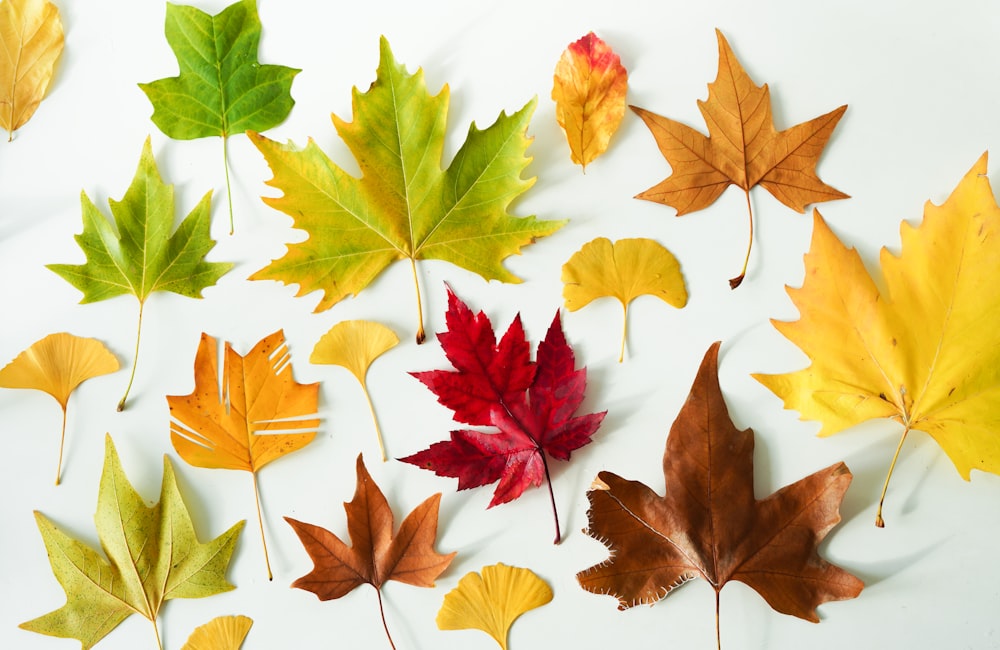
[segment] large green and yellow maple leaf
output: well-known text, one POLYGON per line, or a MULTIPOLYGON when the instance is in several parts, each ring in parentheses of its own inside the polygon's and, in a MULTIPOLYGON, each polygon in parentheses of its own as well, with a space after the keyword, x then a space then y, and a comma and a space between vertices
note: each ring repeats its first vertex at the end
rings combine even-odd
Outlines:
MULTIPOLYGON (((973 468, 1000 475, 1000 327, 1000 295, 994 286, 1000 274, 1000 257, 995 246, 1000 236, 1000 212, 987 179, 987 155, 983 155, 942 205, 927 204, 921 226, 901 225, 902 249, 897 257, 884 248, 881 254, 882 284, 870 278, 858 253, 842 244, 816 212, 812 245, 805 259, 806 274, 802 288, 788 290, 801 315, 798 321, 773 324, 812 359, 811 366, 792 373, 755 376, 804 418, 821 421, 823 437, 873 418, 890 418, 902 424, 903 432, 885 482, 886 487, 906 435, 914 429, 928 433, 941 447, 967 481, 973 468)), ((881 499, 875 524, 883 525, 881 499)))
POLYGON ((503 260, 531 242, 560 228, 564 222, 512 216, 507 212, 510 202, 533 184, 534 178, 524 179, 520 174, 532 159, 525 154, 530 139, 525 135, 536 99, 511 115, 502 112, 495 123, 482 131, 473 123, 465 141, 446 170, 441 167, 449 97, 447 85, 436 97, 428 94, 421 69, 411 75, 395 60, 385 37, 381 39, 377 79, 366 92, 353 89, 353 123, 332 116, 335 128, 358 162, 362 176, 351 176, 329 158, 311 139, 303 150, 291 144, 282 145, 256 133, 249 133, 275 176, 267 183, 283 192, 283 197, 263 199, 267 204, 293 217, 295 227, 310 233, 305 241, 289 245, 286 254, 250 276, 255 280, 270 279, 299 284, 298 296, 320 289, 324 293, 315 311, 325 310, 349 295, 356 295, 395 260, 410 259, 417 288, 418 342, 424 338, 415 262, 420 258, 448 261, 488 279, 514 283, 520 280, 503 266, 503 260))

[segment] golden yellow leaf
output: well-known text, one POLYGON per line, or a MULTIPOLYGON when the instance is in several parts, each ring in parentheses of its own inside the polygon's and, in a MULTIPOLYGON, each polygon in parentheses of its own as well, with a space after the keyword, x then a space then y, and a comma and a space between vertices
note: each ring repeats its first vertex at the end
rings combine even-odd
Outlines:
POLYGON ((653 295, 677 308, 685 307, 687 300, 687 291, 679 263, 670 251, 655 241, 644 238, 622 239, 614 243, 601 236, 586 244, 570 258, 562 268, 563 294, 566 308, 574 312, 600 297, 616 297, 623 306, 623 324, 619 362, 623 359, 626 341, 628 306, 636 298, 642 295, 653 295))
POLYGON ((361 385, 372 416, 383 461, 387 459, 385 448, 375 411, 366 382, 367 371, 373 361, 385 352, 398 344, 399 338, 391 329, 377 322, 357 320, 341 322, 333 326, 316 344, 310 357, 310 363, 336 365, 347 368, 357 379, 361 385))
POLYGON ((23 388, 40 390, 49 394, 60 404, 63 414, 61 439, 56 484, 60 483, 61 465, 66 426, 67 405, 70 395, 82 382, 94 377, 115 372, 119 369, 119 361, 98 339, 78 337, 68 333, 49 334, 30 346, 0 371, 0 388, 23 388))
POLYGON ((63 30, 58 10, 52 3, 41 0, 4 0, 0 5, 0 61, 4 62, 0 67, 0 126, 8 131, 8 140, 12 139, 12 134, 29 120, 44 97, 53 76, 55 64, 63 50, 63 30))
POLYGON ((620 125, 626 107, 627 71, 621 64, 619 56, 600 38, 591 32, 567 47, 556 66, 552 98, 556 103, 556 120, 565 132, 570 148, 572 161, 585 169, 587 164, 606 151, 610 138, 620 125))
POLYGON ((500 563, 482 568, 481 575, 471 571, 461 579, 456 587, 446 595, 436 619, 439 629, 448 630, 479 629, 490 635, 503 650, 508 648, 507 638, 510 627, 521 614, 546 604, 552 600, 553 595, 550 587, 533 572, 525 568, 513 567, 500 563))
POLYGON ((180 650, 239 650, 253 623, 253 619, 241 616, 223 616, 217 617, 195 629, 180 650))
MULTIPOLYGON (((801 315, 797 322, 774 322, 776 328, 811 357, 812 365, 797 372, 755 377, 784 400, 785 406, 824 424, 819 435, 829 435, 872 418, 892 418, 904 428, 889 470, 890 477, 903 442, 910 430, 922 430, 934 438, 967 481, 973 468, 1000 475, 1000 372, 1000 327, 1000 295, 994 285, 1000 271, 996 243, 1000 238, 1000 212, 986 176, 988 157, 984 154, 941 206, 926 204, 923 223, 916 227, 902 223, 900 256, 882 249, 881 262, 884 292, 868 274, 857 252, 842 245, 817 212, 810 251, 805 257, 806 273, 802 288, 788 290, 801 315)), ((875 523, 882 525, 881 499, 875 523)))

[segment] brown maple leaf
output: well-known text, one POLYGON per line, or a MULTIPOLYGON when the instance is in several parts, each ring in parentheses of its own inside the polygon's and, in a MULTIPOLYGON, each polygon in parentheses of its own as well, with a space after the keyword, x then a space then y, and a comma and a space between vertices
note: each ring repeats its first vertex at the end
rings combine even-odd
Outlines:
POLYGON ((421 503, 403 520, 397 533, 393 537, 393 514, 383 493, 367 471, 361 455, 357 458, 357 485, 353 500, 344 504, 352 547, 347 546, 338 536, 324 528, 285 517, 295 531, 314 563, 314 570, 292 582, 292 587, 312 592, 322 601, 340 598, 362 584, 368 583, 376 589, 383 626, 391 646, 395 648, 386 623, 382 602, 381 587, 386 581, 393 580, 420 587, 434 587, 434 581, 448 566, 457 553, 439 554, 433 548, 437 533, 438 511, 441 494, 437 493, 421 503))
POLYGON ((749 218, 749 244, 741 273, 729 282, 734 290, 744 279, 753 239, 753 217, 749 192, 755 185, 761 185, 786 206, 803 213, 808 204, 850 197, 819 180, 815 168, 826 143, 848 106, 844 105, 828 113, 780 132, 774 126, 768 86, 756 86, 743 68, 720 31, 716 30, 719 52, 718 75, 709 86, 708 100, 697 102, 709 131, 708 137, 686 125, 635 106, 629 107, 645 121, 672 170, 670 177, 635 197, 675 207, 678 216, 702 209, 713 203, 729 185, 736 185, 745 191, 749 218))
POLYGON ((756 590, 775 610, 818 623, 816 607, 823 602, 857 597, 864 585, 859 579, 819 557, 816 547, 840 518, 839 505, 853 476, 842 462, 823 469, 758 501, 753 490, 753 431, 736 429, 731 420, 718 383, 717 366, 719 342, 707 351, 690 393, 668 436, 663 464, 667 490, 662 497, 640 482, 626 480, 610 472, 600 472, 588 494, 590 505, 588 534, 606 544, 612 557, 577 574, 578 582, 588 591, 616 596, 620 609, 654 603, 685 582, 702 576, 716 591, 716 625, 718 642, 719 592, 729 580, 739 580, 756 590))

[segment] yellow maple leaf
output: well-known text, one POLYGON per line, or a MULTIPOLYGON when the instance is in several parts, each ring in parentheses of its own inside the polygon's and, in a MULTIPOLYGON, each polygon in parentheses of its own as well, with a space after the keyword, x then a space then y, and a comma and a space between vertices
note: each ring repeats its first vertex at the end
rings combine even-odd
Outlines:
POLYGON ((904 427, 883 488, 875 524, 884 525, 881 512, 887 486, 904 440, 912 429, 926 432, 939 444, 966 481, 972 469, 1000 474, 1000 355, 1000 295, 993 286, 1000 273, 1000 258, 995 247, 1000 235, 1000 212, 986 176, 987 157, 984 153, 942 205, 927 204, 921 226, 901 225, 901 252, 898 257, 883 248, 880 259, 885 290, 868 275, 857 252, 842 245, 817 212, 810 251, 805 257, 806 273, 802 288, 788 290, 801 315, 798 321, 773 324, 812 359, 811 366, 793 373, 754 376, 784 400, 785 406, 824 424, 819 435, 829 435, 872 418, 892 418, 904 427))
POLYGON ((241 616, 221 616, 213 619, 207 623, 196 628, 180 650, 239 650, 253 623, 253 619, 241 616))
POLYGON ((627 331, 628 305, 640 295, 653 295, 677 308, 685 307, 688 297, 679 262, 669 250, 653 240, 644 238, 623 239, 613 243, 605 237, 599 237, 586 244, 569 259, 562 269, 563 293, 566 308, 574 312, 600 297, 615 297, 623 306, 623 323, 619 361, 623 360, 627 331))
POLYGON ((58 10, 52 3, 41 0, 4 0, 0 5, 0 59, 9 62, 0 66, 0 126, 8 131, 8 142, 12 139, 13 132, 25 124, 33 115, 46 93, 54 72, 55 65, 63 49, 64 39, 62 26, 58 10))
POLYGON ((82 382, 94 377, 115 372, 120 368, 117 358, 97 339, 78 337, 68 333, 49 334, 25 350, 0 371, 0 387, 36 389, 47 393, 57 400, 63 412, 59 458, 55 483, 60 484, 61 467, 66 428, 68 400, 71 394, 82 382))

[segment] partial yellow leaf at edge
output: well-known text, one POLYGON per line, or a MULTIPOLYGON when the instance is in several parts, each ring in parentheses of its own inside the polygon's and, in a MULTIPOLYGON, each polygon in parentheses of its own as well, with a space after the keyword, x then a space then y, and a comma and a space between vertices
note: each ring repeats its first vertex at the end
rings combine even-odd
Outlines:
POLYGON ((220 616, 196 628, 181 650, 239 650, 254 621, 246 616, 239 615, 237 616, 220 616))
POLYGON ((19 61, 18 65, 0 67, 0 126, 8 131, 9 137, 29 120, 45 95, 54 73, 55 64, 63 50, 64 38, 62 25, 58 10, 54 4, 40 0, 3 0, 0 4, 0 58, 5 58, 9 61, 19 61))
POLYGON ((0 371, 0 388, 24 388, 40 390, 49 394, 65 409, 70 395, 82 382, 94 377, 115 372, 120 368, 117 358, 97 339, 80 337, 67 333, 49 334, 22 352, 0 371))
POLYGON ((502 650, 508 650, 507 638, 510 627, 521 614, 546 604, 553 599, 551 588, 533 572, 526 568, 512 567, 500 563, 482 568, 481 575, 471 571, 461 579, 456 587, 446 595, 436 619, 439 629, 446 630, 478 629, 484 631, 497 641, 502 650))
POLYGON ((317 342, 310 357, 310 362, 316 364, 338 365, 347 369, 357 378, 360 383, 364 384, 367 371, 372 362, 382 354, 398 344, 399 338, 391 329, 379 323, 371 321, 353 320, 337 323, 317 342))

